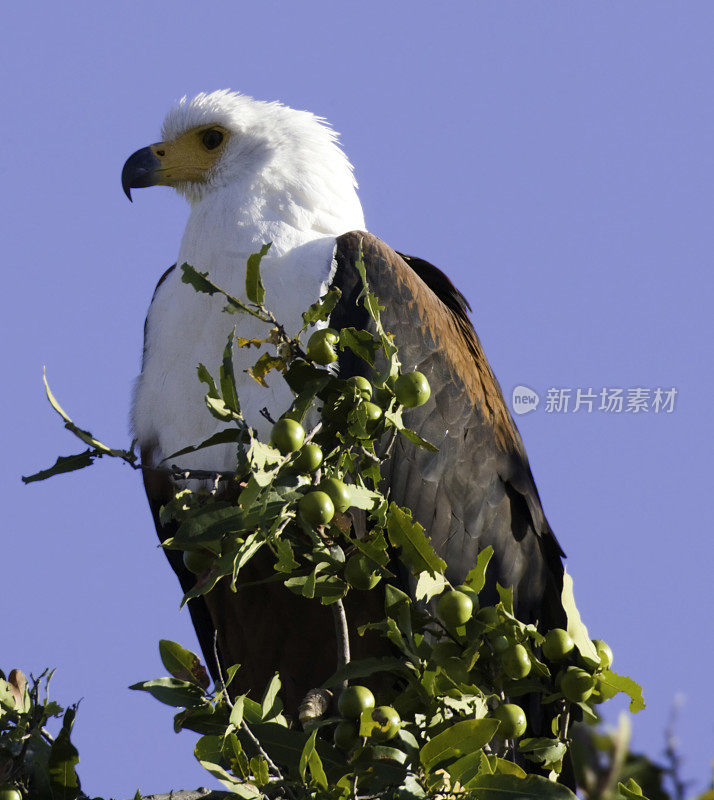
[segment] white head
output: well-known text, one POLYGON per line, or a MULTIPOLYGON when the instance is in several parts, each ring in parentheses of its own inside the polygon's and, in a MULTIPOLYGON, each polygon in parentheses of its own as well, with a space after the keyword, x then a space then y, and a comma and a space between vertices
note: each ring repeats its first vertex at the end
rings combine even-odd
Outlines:
POLYGON ((324 219, 326 233, 343 232, 330 230, 329 218, 349 219, 350 227, 363 227, 363 220, 352 167, 338 143, 338 136, 325 120, 309 112, 292 109, 277 102, 263 102, 235 92, 224 90, 181 99, 167 114, 162 127, 162 141, 138 151, 127 160, 122 175, 122 184, 130 197, 130 189, 160 184, 172 186, 195 205, 212 193, 229 190, 234 203, 243 199, 246 203, 267 202, 273 214, 277 206, 295 207, 324 219))

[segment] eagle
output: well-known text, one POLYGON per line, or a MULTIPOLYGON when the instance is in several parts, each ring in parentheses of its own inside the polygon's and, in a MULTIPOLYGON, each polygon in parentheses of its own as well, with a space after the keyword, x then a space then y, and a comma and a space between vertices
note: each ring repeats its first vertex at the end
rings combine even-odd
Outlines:
MULTIPOLYGON (((172 186, 190 202, 190 212, 175 263, 190 264, 228 292, 245 300, 245 265, 249 256, 272 243, 260 267, 269 307, 289 331, 301 329, 301 313, 336 285, 342 294, 327 324, 369 329, 372 322, 356 299, 363 286, 355 265, 361 251, 369 284, 383 306, 382 323, 394 336, 403 366, 425 374, 433 390, 426 405, 409 410, 404 422, 438 449, 430 453, 400 437, 383 468, 384 491, 391 500, 410 509, 447 565, 447 579, 460 585, 482 549, 493 547, 484 602, 497 602, 496 584, 511 586, 518 618, 543 628, 565 625, 562 603, 563 553, 545 517, 521 438, 468 315, 470 305, 443 272, 423 259, 398 252, 366 230, 353 169, 329 123, 311 113, 226 90, 184 97, 166 114, 160 141, 134 152, 123 166, 122 186, 131 200, 131 190, 156 185, 172 186)), ((237 317, 223 313, 220 299, 193 291, 174 264, 159 280, 146 317, 142 366, 133 397, 132 426, 140 448, 146 492, 160 541, 166 541, 176 528, 162 521, 160 511, 182 484, 166 468, 166 457, 213 435, 222 424, 206 412, 195 366, 217 362, 237 317)), ((190 600, 188 606, 201 648, 215 678, 220 665, 242 664, 234 689, 259 695, 276 670, 281 675, 286 710, 295 709, 309 690, 324 683, 334 669, 336 647, 330 609, 287 592, 279 583, 249 585, 232 592, 224 580, 205 596, 190 600)), ((257 358, 240 348, 234 355, 238 392, 246 421, 267 441, 271 424, 260 410, 266 408, 276 419, 293 400, 289 387, 279 376, 263 389, 245 372, 257 358)), ((216 445, 181 457, 181 469, 229 472, 235 469, 235 445, 216 445)), ((184 591, 191 589, 196 577, 185 568, 179 551, 165 550, 184 591)), ((272 562, 257 555, 240 574, 250 583, 272 572, 272 562)), ((242 315, 237 333, 244 338, 265 338, 265 324, 242 315)), ((345 351, 337 364, 342 378, 360 374, 365 365, 345 351)), ((350 592, 346 599, 348 618, 360 620, 374 612, 361 596, 355 603, 350 592)), ((386 646, 366 639, 353 642, 354 655, 369 655, 386 646)))

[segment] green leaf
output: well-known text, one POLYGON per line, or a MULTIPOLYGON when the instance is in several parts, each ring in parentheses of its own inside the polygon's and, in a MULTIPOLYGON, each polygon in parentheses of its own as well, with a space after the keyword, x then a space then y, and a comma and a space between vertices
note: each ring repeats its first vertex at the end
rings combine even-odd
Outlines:
POLYGON ((47 398, 54 409, 65 422, 65 427, 80 439, 94 449, 103 453, 111 455, 126 455, 126 451, 114 450, 93 437, 91 433, 78 427, 61 407, 51 391, 44 370, 43 371, 43 381, 45 388, 47 398))
POLYGON ((499 584, 497 584, 497 589, 501 602, 503 605, 506 612, 510 615, 514 615, 513 600, 513 586, 503 587, 499 584))
POLYGON ((611 696, 621 691, 630 696, 629 710, 634 713, 645 709, 645 704, 642 693, 642 687, 633 680, 627 676, 617 674, 611 670, 605 670, 598 676, 599 682, 609 689, 608 695, 611 696))
POLYGON ((205 384, 208 388, 208 394, 215 399, 221 399, 215 382, 210 373, 203 363, 199 363, 197 370, 197 375, 200 382, 205 384))
POLYGON ((486 757, 493 774, 504 774, 513 775, 520 778, 527 778, 527 773, 520 766, 506 759, 497 757, 494 754, 486 757))
POLYGON ((255 782, 260 788, 269 782, 269 769, 267 761, 262 757, 254 757, 250 759, 250 769, 254 777, 255 782))
POLYGON ((249 307, 246 303, 231 295, 207 278, 208 272, 203 273, 199 272, 189 264, 185 263, 181 265, 182 275, 182 282, 189 284, 198 292, 212 295, 217 293, 224 296, 228 300, 228 305, 223 310, 230 313, 244 313, 266 322, 270 321, 265 315, 249 307))
POLYGON ((246 295, 249 300, 257 305, 263 305, 265 298, 265 291, 260 274, 260 264, 262 259, 267 253, 271 246, 271 242, 263 245, 258 253, 251 254, 247 260, 245 285, 246 295))
POLYGON ((95 457, 90 449, 81 453, 69 456, 59 456, 55 464, 50 467, 28 476, 22 476, 23 483, 27 484, 32 482, 44 480, 55 475, 81 469, 92 464, 95 457))
POLYGON ((411 568, 413 573, 417 574, 426 571, 432 575, 443 574, 447 564, 435 552, 424 532, 423 528, 419 523, 412 521, 411 511, 401 508, 392 502, 389 508, 387 519, 387 530, 390 543, 395 547, 401 547, 401 557, 411 568))
POLYGON ((379 565, 383 567, 387 566, 389 562, 388 546, 384 536, 381 532, 373 533, 366 539, 355 539, 351 541, 357 549, 366 556, 379 565))
MULTIPOLYGON (((471 779, 480 774, 482 767, 482 762, 485 760, 487 767, 489 763, 485 755, 482 750, 479 749, 460 758, 446 768, 451 778, 452 784, 457 781, 464 787, 471 779)), ((488 770, 490 773, 490 765, 488 770)))
POLYGON ((468 783, 469 800, 576 800, 576 796, 564 786, 539 776, 531 775, 526 778, 520 778, 514 775, 494 774, 490 775, 484 774, 474 778, 468 783))
POLYGON ((370 490, 363 486, 359 486, 354 484, 346 484, 347 490, 350 500, 350 507, 371 511, 379 506, 383 499, 383 494, 370 490))
POLYGON ((401 434, 414 444, 420 448, 434 453, 438 452, 438 447, 437 447, 422 437, 413 430, 406 427, 400 427, 399 429, 401 434))
POLYGON ((563 759, 567 752, 567 748, 564 742, 550 738, 527 738, 519 740, 519 749, 529 760, 540 763, 547 769, 555 769, 560 772, 563 759))
POLYGON ((303 329, 319 321, 326 321, 336 306, 340 298, 342 293, 340 289, 336 287, 331 287, 325 295, 315 303, 311 305, 307 311, 302 313, 303 323, 303 329))
POLYGON ((208 394, 205 397, 205 403, 212 416, 221 421, 230 421, 242 419, 242 418, 227 406, 222 399, 217 399, 208 394))
POLYGON ((233 706, 229 718, 229 723, 236 728, 240 728, 243 720, 243 716, 245 699, 245 695, 238 695, 233 702, 233 706))
POLYGON ((476 564, 468 573, 464 581, 465 585, 469 586, 474 592, 478 593, 484 588, 486 580, 486 570, 494 552, 493 547, 490 545, 479 552, 476 564))
POLYGON ((80 782, 76 772, 76 766, 79 761, 79 755, 77 749, 72 743, 70 737, 72 727, 76 713, 76 707, 71 707, 65 713, 61 730, 50 747, 48 769, 53 800, 74 800, 80 795, 80 782))
POLYGON ((490 741, 499 726, 499 722, 494 719, 480 719, 459 721, 437 735, 423 746, 420 752, 420 760, 425 769, 429 771, 439 763, 461 757, 481 748, 490 741))
POLYGON ((238 398, 233 363, 232 346, 235 335, 235 327, 229 336, 224 351, 221 365, 219 369, 219 381, 223 400, 228 408, 239 415, 241 410, 238 398))
POLYGON ((370 365, 374 365, 376 351, 380 348, 380 344, 368 331, 357 329, 353 327, 347 327, 340 330, 340 347, 343 349, 348 348, 356 355, 370 365))
POLYGON ((566 570, 563 577, 562 604, 567 616, 567 630, 584 660, 592 669, 599 666, 599 656, 591 640, 586 627, 582 621, 574 600, 573 580, 566 570))
POLYGON ((191 285, 197 292, 212 295, 220 290, 212 282, 207 279, 208 272, 203 273, 199 272, 193 267, 187 263, 181 264, 182 275, 181 282, 191 285))
POLYGON ((278 555, 278 559, 274 565, 274 569, 279 572, 290 573, 300 566, 294 557, 292 546, 288 540, 279 538, 273 542, 278 555))
POLYGON ((630 778, 626 783, 618 782, 617 788, 620 795, 627 800, 648 800, 644 796, 641 788, 634 778, 630 778))
POLYGON ((433 576, 428 572, 420 572, 417 582, 415 593, 415 597, 417 601, 424 599, 428 601, 433 597, 441 593, 447 585, 446 579, 443 575, 438 573, 433 576))
POLYGON ((229 718, 228 707, 224 702, 214 706, 207 704, 194 708, 185 709, 174 716, 174 730, 178 732, 183 729, 190 730, 205 735, 211 735, 224 736, 229 725, 229 718))
MULTIPOLYGON (((205 546, 205 540, 220 539, 223 535, 240 531, 243 527, 243 512, 239 508, 229 505, 222 506, 217 503, 207 503, 184 517, 173 540, 179 543, 187 543, 199 541, 205 546)), ((218 547, 216 554, 221 551, 218 547)))
POLYGON ((137 683, 130 686, 131 690, 145 691, 161 702, 170 706, 191 708, 201 705, 204 701, 203 691, 195 684, 173 678, 165 677, 137 683))
POLYGON ((219 764, 224 757, 223 752, 223 737, 212 735, 204 735, 197 741, 194 751, 195 757, 204 768, 232 792, 240 785, 240 795, 247 798, 259 798, 262 794, 259 789, 251 784, 239 781, 219 764))
POLYGON ((327 789, 328 783, 322 762, 316 748, 316 743, 317 728, 310 735, 304 746, 300 757, 299 766, 299 774, 303 781, 306 782, 306 770, 309 765, 311 778, 317 785, 324 789, 327 789))
POLYGON ((367 677, 379 672, 387 672, 402 675, 407 671, 402 660, 390 657, 374 657, 351 661, 336 671, 321 687, 326 688, 339 685, 344 681, 367 677))
POLYGON ((175 642, 162 639, 159 643, 159 650, 161 659, 164 666, 174 678, 194 684, 205 690, 209 685, 210 681, 206 670, 197 655, 175 642))
POLYGON ((276 672, 270 682, 266 689, 261 703, 262 719, 268 721, 278 714, 282 709, 282 703, 278 697, 278 693, 281 687, 281 683, 278 672, 276 672))
POLYGON ((174 458, 203 449, 217 445, 223 444, 236 443, 246 440, 246 433, 240 428, 227 428, 214 434, 199 444, 185 447, 173 453, 162 460, 162 463, 174 458))

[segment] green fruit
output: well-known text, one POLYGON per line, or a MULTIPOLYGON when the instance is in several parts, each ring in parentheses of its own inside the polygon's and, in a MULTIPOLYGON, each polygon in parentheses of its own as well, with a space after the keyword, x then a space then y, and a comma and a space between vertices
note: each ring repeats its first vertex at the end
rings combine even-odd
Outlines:
POLYGON ((397 378, 394 388, 397 401, 407 407, 415 407, 420 406, 427 402, 430 396, 430 388, 428 380, 421 372, 416 371, 409 373, 404 373, 397 378))
POLYGON ((393 397, 392 391, 385 387, 374 386, 373 389, 372 400, 381 407, 386 408, 390 405, 393 397))
POLYGON ((560 688, 565 697, 572 702, 581 702, 589 698, 594 688, 595 682, 591 675, 584 670, 577 667, 571 666, 566 669, 561 675, 560 680, 560 688))
POLYGON ((390 706, 379 706, 373 710, 371 715, 372 719, 375 723, 370 732, 370 737, 379 741, 387 741, 393 738, 398 732, 400 728, 400 717, 396 710, 390 706))
POLYGON ((209 568, 213 562, 214 558, 213 554, 203 549, 198 550, 188 550, 183 552, 183 562, 186 568, 195 575, 199 575, 209 568))
POLYGON ((348 430, 354 436, 359 439, 366 439, 371 437, 377 424, 383 413, 381 408, 377 405, 369 401, 363 401, 360 406, 366 411, 366 421, 363 429, 360 422, 356 421, 351 423, 348 430))
POLYGON ((462 592, 455 590, 444 592, 437 601, 437 611, 440 618, 445 625, 449 628, 454 628, 463 625, 471 618, 473 611, 473 604, 470 597, 462 592))
POLYGON ((352 719, 359 719, 363 711, 374 709, 375 705, 375 698, 371 691, 366 687, 360 685, 348 686, 348 687, 342 691, 338 700, 338 709, 340 714, 344 717, 352 719))
POLYGON ((457 643, 449 639, 445 639, 435 644, 432 649, 431 654, 432 659, 438 664, 442 664, 451 659, 461 658, 463 654, 463 648, 457 643))
POLYGON ((490 627, 496 627, 500 625, 501 621, 500 615, 495 607, 491 606, 487 606, 480 609, 477 614, 477 620, 484 625, 490 627))
POLYGON ((478 593, 469 586, 465 584, 461 584, 463 585, 455 586, 456 590, 461 592, 466 595, 471 599, 474 611, 478 610, 479 606, 478 593))
POLYGON ((301 447, 293 463, 293 468, 298 472, 302 474, 309 474, 315 472, 321 465, 323 458, 323 452, 319 445, 309 442, 301 447))
POLYGON ((500 705, 493 713, 494 718, 500 721, 500 725, 497 733, 501 738, 508 739, 519 737, 525 732, 527 723, 526 716, 522 708, 515 704, 505 703, 500 705))
POLYGON ((327 494, 331 499, 336 511, 340 513, 346 512, 350 506, 350 494, 346 484, 338 478, 330 477, 322 480, 317 489, 327 494))
POLYGON ((345 579, 354 589, 365 590, 371 589, 379 583, 381 576, 379 572, 374 569, 374 562, 363 555, 358 553, 350 557, 347 562, 344 573, 345 579))
POLYGON ((22 800, 20 792, 16 789, 14 785, 10 784, 0 784, 0 800, 22 800))
POLYGON ((276 422, 272 429, 271 433, 270 442, 274 446, 284 455, 298 450, 302 447, 305 437, 305 433, 304 429, 300 423, 294 420, 287 418, 282 418, 276 422))
POLYGON ((314 525, 323 525, 329 523, 333 517, 335 512, 335 508, 330 496, 323 491, 316 490, 305 494, 300 500, 298 506, 301 516, 308 522, 314 525))
POLYGON ((316 363, 324 365, 330 364, 337 360, 337 353, 334 346, 339 342, 339 333, 331 328, 326 328, 314 332, 309 338, 307 346, 307 355, 309 359, 316 363))
POLYGON ((510 643, 505 635, 498 635, 492 640, 492 645, 494 652, 498 654, 502 654, 510 648, 510 643))
POLYGON ((530 658, 526 649, 523 645, 517 644, 504 652, 502 658, 503 670, 510 679, 517 680, 525 677, 530 673, 532 665, 530 658))
POLYGON ((372 385, 368 379, 362 376, 353 376, 347 380, 349 385, 355 387, 359 392, 361 399, 368 401, 372 399, 373 389, 372 385))
POLYGON ((335 746, 346 751, 350 750, 359 743, 359 733, 357 725, 353 722, 348 720, 343 720, 337 724, 334 733, 333 738, 335 746))
POLYGON ((542 648, 542 651, 545 657, 552 661, 559 661, 565 659, 572 651, 574 647, 574 643, 572 637, 563 629, 559 628, 555 628, 547 632, 542 648))
POLYGON ((600 667, 603 669, 609 669, 613 662, 613 654, 611 649, 607 643, 602 640, 594 639, 592 641, 598 654, 600 662, 600 667))

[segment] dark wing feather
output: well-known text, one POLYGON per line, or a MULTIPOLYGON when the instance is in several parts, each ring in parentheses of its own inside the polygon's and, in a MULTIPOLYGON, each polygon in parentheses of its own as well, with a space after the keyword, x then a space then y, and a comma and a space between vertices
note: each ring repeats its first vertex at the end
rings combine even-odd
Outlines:
MULTIPOLYGON (((405 423, 440 449, 436 455, 420 449, 400 437, 386 471, 392 500, 409 507, 428 533, 436 550, 447 562, 450 582, 460 584, 482 548, 493 545, 494 558, 486 591, 490 601, 498 600, 494 584, 513 586, 516 611, 522 619, 546 626, 563 625, 564 617, 560 600, 563 570, 561 550, 545 518, 520 437, 467 314, 468 304, 442 272, 424 260, 399 255, 377 238, 364 232, 351 232, 338 238, 336 284, 344 293, 329 323, 334 327, 371 327, 366 312, 354 304, 362 286, 354 265, 361 241, 369 285, 385 308, 381 318, 386 329, 395 335, 404 369, 421 371, 428 377, 433 392, 428 404, 405 413, 405 423)), ((346 354, 340 366, 345 375, 364 371, 364 364, 346 354)))

